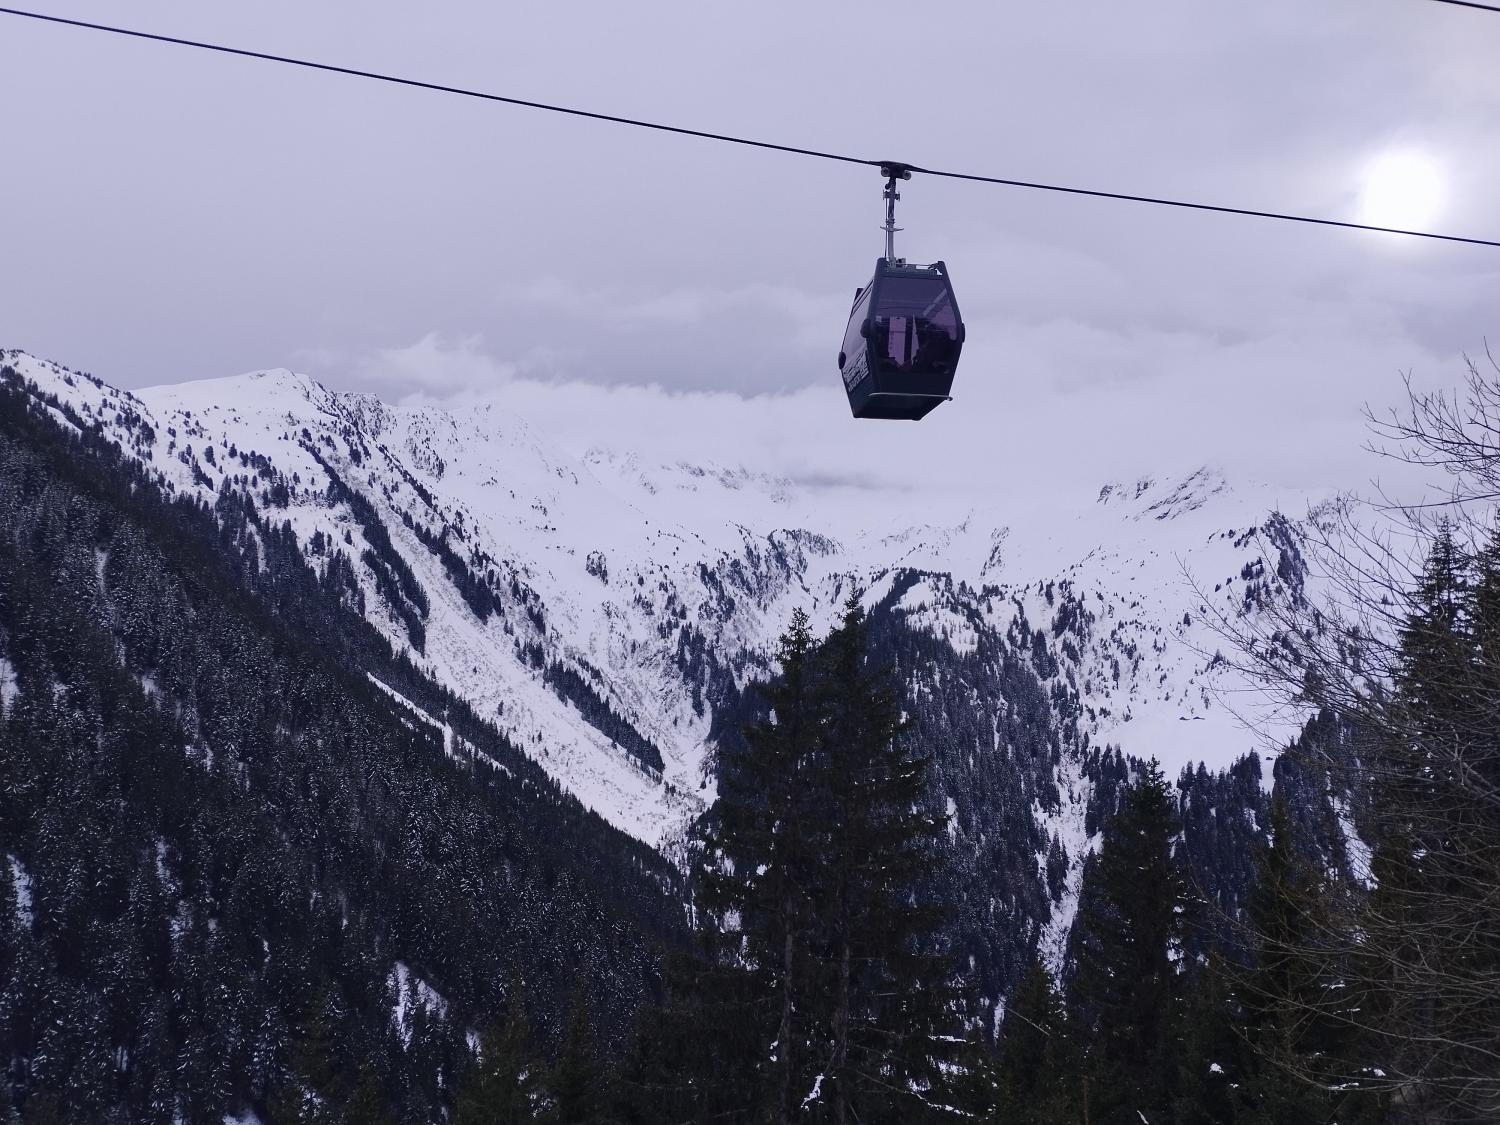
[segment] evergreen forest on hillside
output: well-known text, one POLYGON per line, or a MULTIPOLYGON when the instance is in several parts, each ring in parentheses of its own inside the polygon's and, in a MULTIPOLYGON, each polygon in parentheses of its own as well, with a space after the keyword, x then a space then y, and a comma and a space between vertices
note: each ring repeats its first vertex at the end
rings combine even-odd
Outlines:
MULTIPOLYGON (((1298 603, 1263 655, 1266 671, 1315 715, 1263 787, 1257 759, 1168 781, 1157 764, 1090 747, 1099 847, 1087 860, 1067 948, 1049 966, 1038 954, 1039 894, 1060 902, 1065 861, 1054 838, 1025 841, 1039 868, 998 914, 965 893, 975 874, 952 859, 953 810, 937 797, 934 734, 962 705, 917 706, 903 688, 926 650, 853 596, 826 637, 799 612, 780 639, 772 675, 742 698, 718 746, 718 798, 671 860, 611 827, 566 794, 490 723, 425 676, 364 620, 337 543, 317 543, 326 565, 313 568, 290 526, 226 489, 215 506, 173 496, 63 404, 43 402, 6 369, 0 383, 0 1120, 16 1122, 602 1124, 979 1122, 994 1125, 1469 1123, 1500 1119, 1500 536, 1484 521, 1422 524, 1422 572, 1409 589, 1365 591, 1394 620, 1389 640, 1341 629, 1298 603), (1030 926, 1028 943, 992 957, 984 931, 1030 926), (980 1004, 999 982, 1004 1006, 980 1004)), ((1479 495, 1500 477, 1500 459, 1464 419, 1417 399, 1401 432, 1411 455, 1466 439, 1481 455, 1458 470, 1479 495)), ((625 723, 583 683, 544 667, 600 730, 625 723)), ((1500 427, 1493 384, 1473 372, 1478 418, 1500 427)), ((415 579, 382 561, 391 586, 415 606, 415 579)), ((627 751, 655 769, 661 753, 638 735, 627 751)))

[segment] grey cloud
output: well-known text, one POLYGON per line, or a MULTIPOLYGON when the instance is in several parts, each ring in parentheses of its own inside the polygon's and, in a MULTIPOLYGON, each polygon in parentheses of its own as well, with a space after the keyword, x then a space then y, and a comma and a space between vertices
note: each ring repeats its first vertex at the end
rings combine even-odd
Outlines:
MULTIPOLYGON (((0 339, 135 386, 293 363, 336 386, 447 401, 503 393, 575 445, 628 444, 640 433, 693 457, 729 454, 788 476, 930 488, 1000 487, 1047 472, 1137 476, 1147 460, 1219 452, 1250 470, 1304 479, 1363 472, 1337 447, 1359 444, 1358 405, 1389 393, 1402 369, 1438 378, 1495 332, 1500 251, 1400 244, 1389 239, 919 178, 903 188, 901 252, 950 263, 971 332, 956 403, 911 429, 849 424, 832 363, 850 296, 879 252, 879 182, 874 173, 8 21, 0 25, 0 104, 22 109, 6 120, 0 339)), ((1423 147, 1452 171, 1442 228, 1500 238, 1491 203, 1500 174, 1500 22, 1399 0, 1284 0, 1216 7, 1189 0, 1014 7, 967 1, 922 11, 932 33, 913 36, 910 4, 656 4, 492 5, 465 0, 196 5, 138 0, 130 24, 632 115, 937 166, 1341 217, 1354 214, 1368 158, 1393 144, 1423 147), (874 60, 888 61, 909 80, 874 82, 874 60)), ((75 0, 70 14, 127 22, 108 0, 75 0)))

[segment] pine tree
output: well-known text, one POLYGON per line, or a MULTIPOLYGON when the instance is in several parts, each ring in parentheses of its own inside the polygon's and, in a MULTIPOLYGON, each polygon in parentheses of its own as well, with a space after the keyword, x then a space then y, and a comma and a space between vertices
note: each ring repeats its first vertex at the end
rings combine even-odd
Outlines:
MULTIPOLYGON (((17 1001, 16 974, 22 963, 22 942, 25 935, 18 917, 18 903, 10 858, 0 842, 0 1058, 13 1059, 21 1056, 17 1033, 18 1013, 11 1010, 17 1001)), ((8 1083, 0 1087, 0 1112, 9 1109, 13 1103, 8 1083)))
POLYGON ((923 891, 938 853, 943 821, 928 808, 928 760, 912 756, 901 739, 907 728, 886 670, 870 666, 867 622, 856 595, 847 602, 841 622, 820 648, 817 659, 820 730, 808 783, 820 805, 814 847, 821 858, 813 880, 813 951, 818 983, 809 1003, 810 1023, 819 1030, 822 1084, 817 1090, 835 1125, 886 1120, 916 1120, 938 1093, 946 1063, 954 1061, 947 965, 936 943, 941 914, 923 891))
POLYGON ((1287 803, 1279 794, 1271 809, 1266 843, 1256 851, 1256 877, 1245 907, 1251 965, 1240 972, 1224 965, 1220 975, 1229 975, 1243 1020, 1245 1040, 1252 1053, 1245 1061, 1241 1084, 1245 1120, 1261 1125, 1291 1125, 1295 1122, 1326 1119, 1332 1103, 1319 1083, 1306 1080, 1320 1053, 1326 1054, 1332 1043, 1317 1041, 1333 1033, 1321 1011, 1326 1000, 1319 967, 1306 951, 1317 885, 1296 854, 1287 803))
MULTIPOLYGON (((1187 1000, 1175 1038, 1175 1086, 1173 1104, 1175 1125, 1214 1125, 1245 1120, 1243 1113, 1248 1100, 1248 1084, 1252 1069, 1243 1037, 1237 1026, 1239 1013, 1221 973, 1199 964, 1184 975, 1183 987, 1187 1000)), ((1320 1121, 1324 1119, 1308 1116, 1299 1121, 1320 1121)))
POLYGON ((694 1089, 694 1060, 683 1050, 674 1031, 686 1030, 685 1022, 675 1018, 686 1013, 671 1011, 672 1000, 663 1003, 643 1005, 637 1016, 636 1025, 617 1068, 610 1114, 622 1125, 662 1125, 689 1117, 694 1089))
MULTIPOLYGON (((1403 712, 1419 725, 1430 723, 1443 730, 1471 709, 1462 695, 1467 678, 1464 674, 1472 650, 1470 633, 1474 588, 1469 579, 1469 565, 1456 541, 1450 524, 1444 520, 1438 527, 1420 580, 1412 596, 1412 610, 1401 631, 1397 684, 1403 712)), ((1492 597, 1486 594, 1483 601, 1489 605, 1492 597)))
POLYGON ((340 1115, 341 1125, 396 1125, 396 1119, 379 1078, 373 1066, 367 1063, 361 1066, 354 1080, 350 1095, 340 1115))
POLYGON ((1077 1072, 1071 1027, 1062 1000, 1046 967, 1037 963, 1027 973, 1008 1001, 994 1072, 994 1109, 984 1118, 986 1125, 1050 1125, 1068 1120, 1068 1098, 1077 1072))
POLYGON ((646 1005, 639 1014, 635 1031, 617 1068, 612 1114, 623 1125, 670 1125, 692 1121, 740 1122, 763 1110, 760 1064, 767 1043, 754 1023, 736 1022, 735 1014, 753 1009, 752 976, 704 957, 680 954, 667 957, 664 1001, 658 1005, 646 1005))
MULTIPOLYGON (((1183 1059, 1206 1059, 1221 1064, 1224 1075, 1184 1083, 1199 1095, 1201 1105, 1218 1106, 1226 1099, 1219 1088, 1227 1079, 1237 1120, 1252 1125, 1296 1125, 1300 1122, 1334 1120, 1348 1124, 1383 1121, 1382 1096, 1363 1087, 1372 1045, 1362 1028, 1379 999, 1332 939, 1347 890, 1313 866, 1299 849, 1289 806, 1281 793, 1271 805, 1265 842, 1254 851, 1255 877, 1245 908, 1247 964, 1216 956, 1198 983, 1183 1059)), ((1182 1117, 1190 1122, 1219 1120, 1201 1113, 1182 1117)))
POLYGON ((344 1089, 336 1047, 336 1032, 340 1011, 337 999, 330 989, 324 988, 307 1007, 305 1016, 296 1030, 291 1047, 292 1074, 272 1097, 272 1110, 276 1125, 320 1125, 331 1117, 332 1107, 341 1101, 344 1089))
POLYGON ((702 1014, 736 1030, 711 1032, 746 1061, 769 1060, 760 1084, 735 1076, 751 1093, 740 1107, 744 1120, 823 1120, 840 1123, 920 1120, 947 1099, 941 1088, 960 1045, 947 962, 937 938, 941 917, 930 896, 943 826, 927 791, 928 762, 909 754, 896 693, 883 671, 870 665, 866 621, 857 601, 851 599, 840 626, 815 649, 803 614, 796 615, 779 648, 780 676, 764 690, 772 717, 747 729, 743 748, 726 756, 699 877, 712 958, 699 978, 715 999, 702 1014))
POLYGON ((724 956, 723 935, 707 930, 697 936, 698 954, 669 955, 666 962, 665 1002, 645 1010, 626 1059, 618 1090, 618 1116, 631 1125, 657 1125, 698 1120, 728 1122, 747 1121, 766 1111, 766 1066, 772 1026, 764 1014, 773 997, 764 986, 763 978, 724 956))
POLYGON ((1401 637, 1391 723, 1372 758, 1372 795, 1382 827, 1370 865, 1374 885, 1354 923, 1367 931, 1352 946, 1350 965, 1369 1066, 1349 1065, 1351 1082, 1375 1072, 1408 1076, 1402 1098, 1418 1113, 1445 1120, 1445 1102, 1493 1107, 1500 1085, 1493 1062, 1496 1043, 1491 983, 1500 957, 1500 917, 1492 891, 1500 844, 1493 793, 1500 778, 1500 712, 1493 703, 1500 685, 1492 661, 1500 628, 1494 609, 1500 605, 1500 537, 1476 558, 1468 558, 1445 521, 1438 528, 1401 637), (1487 1087, 1492 1093, 1475 1098, 1471 1091, 1487 1087), (1426 1074, 1439 1078, 1429 1090, 1426 1074))
POLYGON ((1071 1002, 1085 1051, 1080 1095, 1086 1119, 1094 1125, 1139 1124, 1141 1113, 1150 1121, 1167 1120, 1170 1113, 1173 1033, 1178 1017, 1178 987, 1172 956, 1180 941, 1180 921, 1186 896, 1170 850, 1176 827, 1171 794, 1154 760, 1124 792, 1121 808, 1089 873, 1073 934, 1071 1002))
POLYGON ((608 1074, 599 1056, 590 1025, 586 1001, 581 994, 576 1002, 557 1062, 548 1079, 551 1107, 547 1119, 548 1125, 606 1125, 606 1107, 609 1103, 608 1074))
POLYGON ((772 1120, 789 1122, 800 1105, 808 1072, 805 1028, 797 1004, 807 991, 807 933, 814 852, 811 832, 815 813, 806 780, 820 729, 814 690, 813 644, 806 614, 798 609, 777 648, 778 676, 763 689, 769 716, 746 729, 743 748, 721 752, 718 796, 704 840, 698 877, 701 907, 710 929, 713 960, 726 971, 716 991, 735 1008, 720 1013, 742 1036, 748 1057, 772 1059, 758 1090, 744 1090, 747 1114, 762 1105, 772 1120), (734 981, 738 969, 748 976, 741 987, 734 981))
POLYGON ((525 1125, 536 1120, 536 1107, 538 1068, 532 1050, 529 1025, 518 990, 513 997, 505 1022, 487 1031, 481 1038, 478 1057, 468 1072, 455 1098, 454 1125, 525 1125))
MULTIPOLYGON (((174 1089, 174 1054, 171 1039, 169 1003, 159 997, 144 1016, 142 1036, 132 1058, 133 1101, 136 1121, 144 1125, 170 1125, 178 1115, 174 1089)), ((279 1125, 282 1118, 273 1116, 273 1125, 279 1125)))

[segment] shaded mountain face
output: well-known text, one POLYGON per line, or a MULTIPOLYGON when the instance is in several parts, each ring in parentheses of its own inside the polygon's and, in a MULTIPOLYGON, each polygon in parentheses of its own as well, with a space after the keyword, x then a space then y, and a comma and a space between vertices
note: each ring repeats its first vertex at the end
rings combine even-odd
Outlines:
MULTIPOLYGON (((288 370, 131 392, 16 352, 4 354, 19 381, 66 406, 75 424, 119 445, 123 460, 169 495, 221 509, 252 505, 259 519, 241 533, 250 540, 284 536, 331 600, 365 621, 420 682, 449 693, 566 793, 629 836, 670 855, 714 795, 713 748, 744 715, 746 684, 768 673, 772 640, 799 605, 825 628, 853 590, 870 609, 875 643, 903 683, 916 741, 935 759, 934 799, 949 816, 950 857, 940 880, 957 911, 952 935, 991 1010, 1038 952, 1059 964, 1085 864, 1133 758, 1159 757, 1170 777, 1191 766, 1199 799, 1237 762, 1223 799, 1254 833, 1272 771, 1243 757, 1265 744, 1219 702, 1218 690, 1241 687, 1215 655, 1214 616, 1254 614, 1276 599, 1300 596, 1306 577, 1299 522, 1274 512, 1270 494, 1203 469, 1176 480, 1108 484, 1075 502, 1033 499, 1018 481, 950 523, 932 523, 907 500, 832 515, 824 497, 791 482, 719 465, 653 465, 636 455, 596 450, 579 459, 561 452, 519 418, 484 403, 461 412, 392 407, 366 395, 338 394, 288 370)), ((378 688, 462 753, 463 737, 388 681, 378 688)), ((1296 729, 1254 707, 1276 737, 1296 729)))
POLYGON ((383 1095, 413 1120, 431 1119, 475 1032, 497 1017, 521 983, 540 1026, 559 1028, 572 996, 586 995, 608 1037, 618 1039, 656 982, 661 951, 686 940, 678 876, 662 856, 585 810, 497 729, 403 658, 362 616, 359 583, 235 492, 173 494, 66 402, 26 393, 0 364, 0 1048, 9 1096, 39 1118, 97 1122, 127 1106, 131 1120, 216 1120, 246 1104, 264 1105, 296 1075, 334 1108, 355 1095, 340 1076, 399 1076, 383 1095))

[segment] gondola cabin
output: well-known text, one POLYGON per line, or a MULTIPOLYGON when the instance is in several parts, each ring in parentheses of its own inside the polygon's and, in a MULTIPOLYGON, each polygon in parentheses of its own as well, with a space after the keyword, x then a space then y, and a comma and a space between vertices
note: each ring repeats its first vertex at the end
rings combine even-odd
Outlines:
POLYGON ((853 415, 858 418, 919 420, 949 397, 965 333, 945 263, 914 265, 898 259, 880 258, 870 283, 856 293, 838 362, 853 415))

